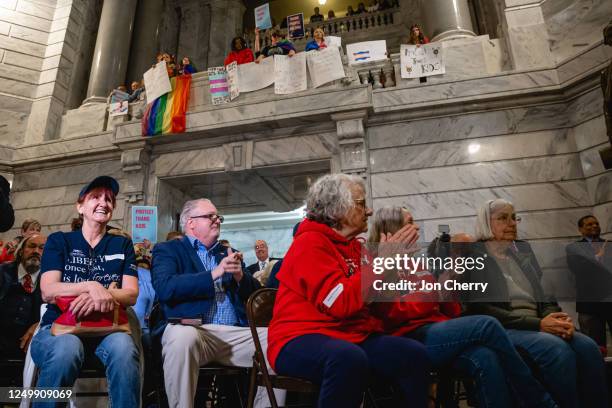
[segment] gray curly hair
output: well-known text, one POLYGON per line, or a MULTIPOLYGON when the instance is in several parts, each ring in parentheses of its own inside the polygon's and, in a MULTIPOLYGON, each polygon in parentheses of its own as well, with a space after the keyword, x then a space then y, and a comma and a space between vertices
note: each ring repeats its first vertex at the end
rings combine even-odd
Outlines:
POLYGON ((365 184, 362 178, 355 176, 340 173, 322 176, 309 189, 306 200, 306 215, 308 219, 325 224, 331 227, 339 227, 341 221, 347 214, 354 205, 351 189, 352 186, 357 185, 361 187, 365 190, 365 184))
POLYGON ((479 241, 484 241, 492 239, 494 236, 491 227, 491 215, 501 209, 507 206, 511 206, 514 207, 513 203, 503 199, 496 199, 492 200, 488 200, 478 209, 475 228, 475 238, 479 241))

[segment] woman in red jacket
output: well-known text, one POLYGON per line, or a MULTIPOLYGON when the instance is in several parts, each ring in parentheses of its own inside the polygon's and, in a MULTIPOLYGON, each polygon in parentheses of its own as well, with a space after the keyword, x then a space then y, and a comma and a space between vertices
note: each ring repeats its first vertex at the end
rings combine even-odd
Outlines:
MULTIPOLYGON (((521 399, 524 405, 530 407, 556 407, 551 397, 535 379, 513 346, 505 330, 497 320, 488 316, 479 315, 460 317, 461 308, 459 302, 440 302, 440 292, 435 290, 422 290, 422 282, 435 283, 437 279, 425 268, 418 268, 414 273, 404 274, 402 278, 416 283, 416 290, 399 296, 395 302, 381 302, 372 305, 373 312, 384 321, 385 332, 397 336, 405 336, 422 342, 425 346, 429 357, 435 367, 452 367, 473 378, 476 384, 478 407, 510 408, 514 406, 509 384, 516 392, 515 397, 521 399)), ((388 237, 407 225, 415 224, 409 211, 399 207, 387 207, 377 210, 369 240, 371 244, 379 243, 384 245, 388 237)), ((428 252, 429 257, 440 256, 428 252)), ((383 250, 381 245, 379 252, 383 250)))
POLYGON ((241 37, 236 37, 232 39, 231 46, 231 51, 225 59, 224 63, 225 67, 235 61, 236 61, 238 65, 249 63, 254 61, 254 57, 253 53, 251 49, 247 47, 246 41, 241 37))
MULTIPOLYGON (((301 223, 277 277, 280 283, 268 336, 268 360, 277 373, 306 379, 320 385, 318 407, 359 407, 370 377, 380 378, 398 385, 404 398, 403 407, 426 407, 429 362, 422 344, 407 338, 381 335, 381 321, 372 316, 362 298, 362 287, 372 286, 362 280, 361 263, 362 255, 360 242, 354 238, 367 230, 367 220, 373 211, 366 206, 365 187, 362 178, 341 174, 323 176, 310 188, 306 202, 308 218, 301 223)), ((406 235, 413 229, 405 228, 396 238, 406 235)))

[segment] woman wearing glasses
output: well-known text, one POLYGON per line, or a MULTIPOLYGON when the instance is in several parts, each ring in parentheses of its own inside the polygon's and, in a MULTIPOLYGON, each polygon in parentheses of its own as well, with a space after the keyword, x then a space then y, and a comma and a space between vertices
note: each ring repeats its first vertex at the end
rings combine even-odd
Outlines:
MULTIPOLYGON (((107 227, 115 208, 119 185, 113 177, 99 176, 82 188, 77 201, 76 208, 83 218, 82 229, 72 232, 55 232, 49 236, 42 256, 41 267, 41 288, 43 300, 50 304, 41 321, 40 328, 31 345, 32 358, 39 369, 37 387, 72 387, 78 376, 84 362, 96 356, 106 367, 110 405, 120 407, 137 407, 140 403, 140 377, 139 351, 131 335, 118 331, 104 336, 84 338, 71 334, 52 335, 51 330, 52 323, 60 316, 60 310, 55 303, 58 297, 75 297, 68 309, 79 321, 95 312, 111 312, 117 303, 125 307, 134 305, 138 296, 138 275, 132 241, 122 236, 107 233, 107 227)), ((48 406, 47 403, 34 403, 35 406, 48 406)))
POLYGON ((528 243, 517 240, 517 226, 520 221, 511 202, 501 199, 487 201, 477 214, 476 237, 479 241, 473 255, 485 258, 485 266, 481 271, 473 270, 467 278, 473 282, 489 282, 489 287, 484 295, 472 295, 465 303, 468 313, 490 315, 498 319, 505 328, 513 344, 535 368, 536 375, 561 407, 607 407, 607 394, 603 360, 595 342, 586 336, 576 331, 571 319, 550 296, 545 296, 541 283, 542 272, 534 253, 528 243))

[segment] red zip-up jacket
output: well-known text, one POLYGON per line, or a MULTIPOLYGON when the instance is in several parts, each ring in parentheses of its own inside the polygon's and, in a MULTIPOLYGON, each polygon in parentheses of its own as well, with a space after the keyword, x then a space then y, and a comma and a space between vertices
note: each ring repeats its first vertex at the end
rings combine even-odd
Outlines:
MULTIPOLYGON (((395 302, 378 302, 371 305, 372 313, 383 321, 385 333, 397 336, 402 336, 426 324, 441 322, 459 316, 461 309, 459 302, 439 302, 439 293, 434 291, 427 291, 418 289, 399 297, 395 302)), ((420 288, 422 281, 430 283, 437 282, 432 274, 426 270, 419 270, 414 274, 405 276, 405 279, 417 283, 417 288, 420 288)))
POLYGON ((358 344, 375 332, 382 332, 382 322, 371 315, 362 298, 362 277, 360 265, 361 247, 359 241, 346 239, 324 224, 305 219, 301 224, 277 276, 280 284, 275 303, 273 317, 268 330, 268 346, 267 353, 270 364, 274 368, 277 356, 285 344, 298 336, 316 333, 358 344))

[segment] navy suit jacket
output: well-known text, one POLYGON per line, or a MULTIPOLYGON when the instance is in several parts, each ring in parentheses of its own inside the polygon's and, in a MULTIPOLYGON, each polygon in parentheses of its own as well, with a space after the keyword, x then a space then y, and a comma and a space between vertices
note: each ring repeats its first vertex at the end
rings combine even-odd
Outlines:
MULTIPOLYGON (((153 285, 164 314, 163 319, 152 329, 156 334, 163 333, 168 318, 196 318, 201 317, 215 304, 215 291, 212 271, 206 270, 197 253, 186 236, 179 240, 172 240, 157 244, 153 250, 151 275, 153 285)), ((250 274, 244 273, 239 285, 231 274, 223 274, 222 279, 223 285, 237 314, 239 325, 244 326, 248 325, 245 309, 246 301, 250 294, 262 286, 250 274)), ((227 255, 227 248, 222 245, 217 245, 211 249, 218 263, 227 255)))

